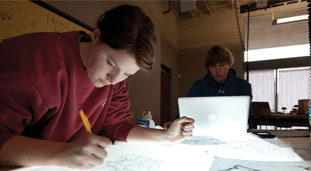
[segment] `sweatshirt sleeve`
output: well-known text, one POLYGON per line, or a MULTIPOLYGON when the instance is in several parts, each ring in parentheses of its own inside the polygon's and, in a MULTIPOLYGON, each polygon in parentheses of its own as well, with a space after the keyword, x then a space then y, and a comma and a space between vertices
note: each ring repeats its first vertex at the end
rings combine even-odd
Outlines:
POLYGON ((0 88, 0 144, 0 149, 6 141, 12 137, 17 135, 21 135, 24 130, 26 126, 33 125, 37 121, 38 121, 40 116, 34 117, 33 113, 37 113, 39 109, 45 105, 40 98, 40 95, 36 89, 26 77, 16 68, 7 63, 0 60, 0 81, 1 79, 0 88))
POLYGON ((114 91, 111 102, 109 106, 107 115, 105 120, 104 127, 104 131, 106 136, 114 140, 125 141, 129 132, 129 131, 135 126, 128 121, 133 117, 133 116, 131 112, 129 111, 130 103, 129 99, 128 98, 128 86, 126 81, 124 81, 119 83, 114 87, 114 91))

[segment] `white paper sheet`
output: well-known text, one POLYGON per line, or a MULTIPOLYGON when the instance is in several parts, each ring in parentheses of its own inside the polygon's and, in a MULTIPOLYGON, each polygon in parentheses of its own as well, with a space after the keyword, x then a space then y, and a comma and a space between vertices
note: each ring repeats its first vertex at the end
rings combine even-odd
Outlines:
POLYGON ((260 161, 240 160, 229 159, 221 158, 216 158, 210 169, 210 171, 302 171, 311 170, 311 162, 303 161, 294 162, 294 161, 281 162, 273 161, 275 162, 260 161))
MULTIPOLYGON (((259 169, 262 165, 266 165, 268 161, 274 161, 271 166, 280 167, 284 163, 285 169, 289 163, 297 167, 296 163, 290 162, 288 161, 303 161, 290 147, 277 139, 277 138, 269 140, 269 142, 258 138, 249 134, 241 137, 211 137, 207 136, 195 137, 178 144, 172 145, 146 144, 140 144, 117 142, 106 149, 108 154, 107 158, 104 160, 104 164, 88 171, 99 171, 103 170, 108 171, 164 171, 171 170, 186 171, 193 170, 198 171, 203 170, 208 171, 213 164, 213 169, 218 167, 219 157, 228 160, 226 167, 222 167, 222 169, 229 169, 236 166, 251 166, 255 162, 259 169), (244 160, 249 160, 245 164, 244 160)), ((17 170, 20 171, 72 171, 73 169, 64 168, 62 167, 26 167, 17 170)))

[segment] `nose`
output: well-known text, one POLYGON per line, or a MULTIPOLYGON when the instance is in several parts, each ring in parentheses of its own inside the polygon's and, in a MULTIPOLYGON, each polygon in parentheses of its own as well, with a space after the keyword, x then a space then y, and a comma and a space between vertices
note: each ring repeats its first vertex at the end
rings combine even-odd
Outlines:
POLYGON ((216 65, 216 73, 219 73, 221 69, 219 65, 216 65))
POLYGON ((110 83, 114 85, 114 84, 118 84, 117 83, 122 81, 126 79, 126 78, 125 74, 121 74, 123 73, 119 70, 116 70, 107 74, 107 79, 110 83), (122 76, 123 75, 125 76, 122 76))

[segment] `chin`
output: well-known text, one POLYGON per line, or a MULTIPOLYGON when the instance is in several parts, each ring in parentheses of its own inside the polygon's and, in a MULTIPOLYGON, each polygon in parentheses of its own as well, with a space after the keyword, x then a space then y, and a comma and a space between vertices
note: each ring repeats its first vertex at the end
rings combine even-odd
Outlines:
POLYGON ((102 85, 98 86, 98 85, 94 87, 99 88, 101 88, 105 86, 106 85, 102 85))
POLYGON ((93 84, 94 87, 99 88, 103 87, 104 85, 93 84))
POLYGON ((92 82, 92 85, 95 87, 100 88, 105 86, 103 83, 99 82, 92 82))
POLYGON ((110 84, 107 84, 104 80, 100 79, 95 79, 97 80, 93 80, 92 84, 96 87, 99 88, 109 85, 110 84))

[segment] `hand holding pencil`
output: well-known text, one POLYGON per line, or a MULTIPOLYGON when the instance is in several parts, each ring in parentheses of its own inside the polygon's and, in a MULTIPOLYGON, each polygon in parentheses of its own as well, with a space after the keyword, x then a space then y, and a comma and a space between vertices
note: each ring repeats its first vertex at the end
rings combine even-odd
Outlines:
POLYGON ((91 126, 86 115, 85 114, 82 109, 79 109, 78 112, 81 118, 83 123, 86 130, 89 134, 80 137, 72 142, 68 143, 63 150, 59 156, 57 157, 60 162, 61 160, 61 165, 64 166, 72 168, 85 169, 89 169, 102 164, 107 156, 106 148, 110 146, 112 143, 110 139, 106 137, 92 134, 91 127, 91 126))

